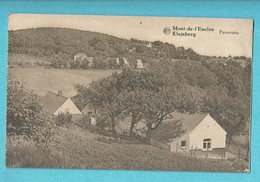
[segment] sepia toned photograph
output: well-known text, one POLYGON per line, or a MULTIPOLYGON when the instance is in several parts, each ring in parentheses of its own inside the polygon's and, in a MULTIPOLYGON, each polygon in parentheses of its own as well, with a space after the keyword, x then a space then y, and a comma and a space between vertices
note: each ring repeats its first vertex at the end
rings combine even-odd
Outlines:
POLYGON ((10 14, 8 27, 8 64, 6 130, 6 166, 12 168, 58 168, 91 169, 170 171, 231 172, 250 173, 250 156, 252 51, 253 21, 248 19, 192 18, 158 17, 117 16, 25 14, 10 14))

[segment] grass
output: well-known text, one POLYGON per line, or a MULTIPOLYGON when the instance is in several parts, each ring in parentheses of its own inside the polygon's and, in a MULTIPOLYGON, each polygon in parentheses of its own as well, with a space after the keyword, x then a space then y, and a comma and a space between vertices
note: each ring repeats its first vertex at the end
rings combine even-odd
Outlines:
POLYGON ((43 95, 50 91, 55 92, 55 93, 59 90, 63 90, 63 94, 68 97, 76 95, 73 84, 90 84, 93 80, 100 79, 109 75, 118 70, 83 70, 63 69, 59 69, 45 68, 37 67, 35 68, 8 68, 8 78, 11 79, 23 80, 26 81, 25 85, 27 89, 33 90, 39 95, 43 95))
POLYGON ((91 133, 74 126, 69 128, 70 129, 61 128, 57 134, 52 138, 52 142, 47 145, 49 146, 36 146, 33 142, 23 141, 18 142, 9 138, 7 141, 7 150, 6 165, 9 167, 26 167, 49 168, 71 168, 94 169, 110 169, 133 170, 152 170, 175 171, 224 171, 226 172, 235 170, 225 163, 221 164, 217 161, 207 160, 203 160, 169 152, 151 146, 140 144, 128 144, 121 141, 120 143, 112 142, 103 142, 100 139, 100 135, 91 133))

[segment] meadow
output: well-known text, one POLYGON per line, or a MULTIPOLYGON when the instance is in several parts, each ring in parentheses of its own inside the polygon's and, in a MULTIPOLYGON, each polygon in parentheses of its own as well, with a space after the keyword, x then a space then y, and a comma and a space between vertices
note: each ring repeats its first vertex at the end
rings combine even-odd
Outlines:
POLYGON ((49 90, 56 93, 59 89, 63 91, 64 96, 71 97, 76 95, 76 90, 74 90, 74 84, 84 84, 88 85, 90 83, 94 80, 100 79, 110 75, 115 72, 120 70, 83 70, 77 69, 79 70, 69 69, 59 69, 39 67, 29 68, 13 67, 15 68, 8 68, 8 79, 24 80, 26 83, 25 85, 28 90, 34 90, 39 96, 45 95, 49 90))

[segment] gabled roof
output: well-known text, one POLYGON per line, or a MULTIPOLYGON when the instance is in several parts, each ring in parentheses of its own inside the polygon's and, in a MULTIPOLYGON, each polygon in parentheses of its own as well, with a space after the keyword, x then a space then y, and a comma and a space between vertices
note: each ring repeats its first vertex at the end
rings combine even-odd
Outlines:
POLYGON ((65 102, 68 98, 61 95, 59 95, 49 91, 46 95, 40 98, 40 102, 42 106, 43 106, 45 110, 51 114, 55 113, 65 102))
POLYGON ((176 113, 172 113, 172 118, 166 119, 154 132, 152 137, 166 143, 170 142, 172 139, 180 137, 189 133, 199 125, 199 123, 209 114, 198 112, 197 112, 193 114, 186 114, 176 113), (177 125, 181 126, 180 127, 180 130, 171 132, 171 130, 178 128, 177 125))

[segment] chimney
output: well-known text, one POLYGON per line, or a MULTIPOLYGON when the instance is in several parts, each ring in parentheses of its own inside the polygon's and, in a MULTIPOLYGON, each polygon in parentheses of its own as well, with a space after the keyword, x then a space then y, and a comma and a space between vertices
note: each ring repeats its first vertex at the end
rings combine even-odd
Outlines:
POLYGON ((58 92, 58 96, 63 96, 63 94, 62 90, 59 90, 58 92))

